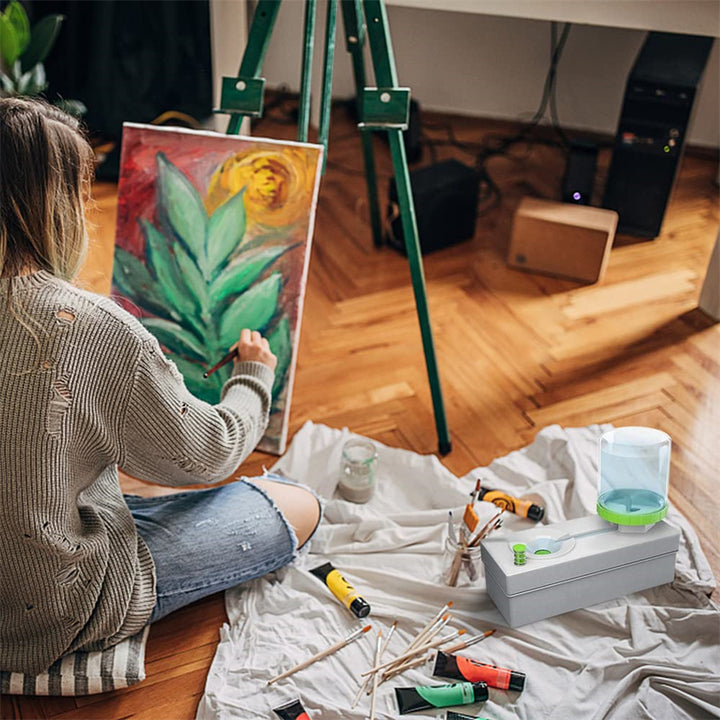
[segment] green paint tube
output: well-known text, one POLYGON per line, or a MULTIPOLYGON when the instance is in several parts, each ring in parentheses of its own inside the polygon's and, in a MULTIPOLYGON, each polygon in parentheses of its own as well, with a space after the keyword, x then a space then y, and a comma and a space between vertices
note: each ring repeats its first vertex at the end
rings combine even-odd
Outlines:
POLYGON ((488 718, 484 718, 471 716, 459 713, 452 711, 448 711, 446 715, 446 720, 489 720, 488 718))
POLYGON ((482 682, 473 683, 465 682, 432 686, 418 686, 411 688, 395 688, 400 715, 421 710, 480 702, 488 700, 488 689, 486 683, 482 682))

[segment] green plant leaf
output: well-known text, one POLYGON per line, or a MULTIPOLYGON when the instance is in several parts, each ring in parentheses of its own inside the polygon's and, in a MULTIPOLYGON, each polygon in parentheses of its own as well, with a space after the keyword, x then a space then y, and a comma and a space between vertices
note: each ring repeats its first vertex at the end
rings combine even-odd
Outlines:
POLYGON ((270 348, 277 358, 277 365, 275 371, 275 378, 272 391, 273 398, 276 398, 282 390, 286 380, 285 376, 290 364, 292 357, 292 353, 289 318, 284 315, 273 331, 270 332, 267 337, 270 348))
POLYGON ((7 69, 11 68, 19 56, 20 52, 19 47, 19 39, 15 28, 11 21, 5 13, 0 13, 0 55, 4 64, 7 69))
POLYGON ((207 257, 205 251, 205 242, 208 220, 207 214, 199 194, 188 178, 168 160, 164 153, 160 152, 156 156, 158 175, 157 183, 158 195, 157 203, 161 218, 169 227, 190 254, 206 277, 207 257))
POLYGON ((158 318, 141 318, 140 322, 155 336, 162 345, 175 354, 184 355, 194 360, 202 361, 206 359, 207 350, 193 333, 189 332, 177 323, 158 318))
POLYGON ((22 71, 27 72, 35 65, 44 61, 54 44, 63 22, 64 16, 57 14, 52 14, 44 17, 35 24, 31 32, 30 42, 20 58, 22 65, 22 71))
POLYGON ((147 267, 138 257, 119 247, 115 247, 112 282, 122 293, 134 303, 152 314, 169 319, 180 320, 182 316, 169 308, 164 297, 158 290, 157 282, 153 279, 147 267))
POLYGON ((173 248, 175 257, 184 281, 187 286, 189 291, 193 293, 199 304, 201 312, 207 309, 209 305, 208 290, 207 284, 195 262, 185 248, 179 243, 174 243, 173 248))
POLYGON ((241 329, 261 330, 269 323, 276 311, 278 299, 282 283, 282 277, 280 273, 273 273, 267 278, 240 295, 225 311, 220 321, 220 342, 223 347, 229 347, 237 342, 241 329))
POLYGON ((227 266, 219 276, 210 286, 210 300, 215 304, 220 303, 229 296, 240 294, 256 281, 265 268, 289 248, 286 246, 271 246, 254 253, 248 253, 241 256, 232 264, 227 266))
POLYGON ((24 95, 37 95, 44 91, 47 87, 45 70, 43 64, 36 64, 32 69, 21 76, 17 84, 17 91, 24 95))
POLYGON ((246 227, 246 215, 244 201, 244 188, 215 210, 209 220, 207 234, 207 266, 210 275, 207 279, 214 279, 222 269, 222 265, 241 242, 244 236, 246 227))
POLYGON ((139 220, 146 243, 146 254, 149 269, 157 280, 161 291, 171 309, 180 315, 195 329, 201 338, 204 334, 204 328, 200 317, 201 311, 198 299, 194 295, 184 278, 175 256, 171 251, 167 239, 147 219, 143 218, 139 220))
POLYGON ((12 94, 15 90, 15 84, 13 80, 9 76, 3 72, 0 72, 0 82, 2 85, 2 90, 8 94, 12 94))
POLYGON ((26 49, 30 40, 30 26, 28 17, 22 5, 16 0, 12 0, 7 7, 5 11, 5 15, 11 23, 15 29, 18 42, 18 56, 20 56, 26 49))

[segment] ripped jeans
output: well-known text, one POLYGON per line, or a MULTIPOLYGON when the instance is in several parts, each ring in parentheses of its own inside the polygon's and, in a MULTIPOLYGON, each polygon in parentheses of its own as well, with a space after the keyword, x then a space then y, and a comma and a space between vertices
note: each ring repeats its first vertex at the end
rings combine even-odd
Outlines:
MULTIPOLYGON (((149 621, 153 622, 182 607, 204 597, 252 579, 262 576, 291 562, 297 553, 297 539, 292 528, 265 492, 253 484, 242 479, 227 485, 152 498, 129 495, 124 496, 135 522, 139 535, 148 547, 155 564, 157 601, 149 621)), ((281 476, 269 472, 262 479, 292 483, 281 476)))

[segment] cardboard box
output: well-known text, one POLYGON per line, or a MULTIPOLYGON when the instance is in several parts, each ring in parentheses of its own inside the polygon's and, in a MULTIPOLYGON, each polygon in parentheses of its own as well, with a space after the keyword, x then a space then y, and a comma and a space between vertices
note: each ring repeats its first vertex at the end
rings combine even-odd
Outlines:
POLYGON ((515 268, 548 275, 567 278, 586 283, 594 283, 602 280, 609 257, 618 221, 618 214, 614 211, 593 207, 555 202, 525 197, 515 213, 507 264, 515 268))

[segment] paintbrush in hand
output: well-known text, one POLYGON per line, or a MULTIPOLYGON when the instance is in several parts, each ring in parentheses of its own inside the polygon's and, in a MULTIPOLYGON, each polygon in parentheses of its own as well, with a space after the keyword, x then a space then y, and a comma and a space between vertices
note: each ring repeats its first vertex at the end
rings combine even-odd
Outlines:
POLYGON ((206 379, 216 371, 235 359, 238 355, 238 348, 236 347, 231 350, 215 365, 207 371, 203 373, 203 378, 206 379))

